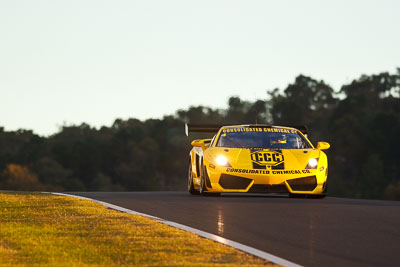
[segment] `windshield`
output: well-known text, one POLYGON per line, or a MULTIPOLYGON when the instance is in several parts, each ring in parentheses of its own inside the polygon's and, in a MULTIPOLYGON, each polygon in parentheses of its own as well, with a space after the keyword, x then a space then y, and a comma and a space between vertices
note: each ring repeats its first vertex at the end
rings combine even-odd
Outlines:
POLYGON ((265 131, 255 132, 250 131, 248 132, 233 132, 223 131, 220 136, 216 145, 218 147, 241 148, 255 148, 278 149, 300 149, 311 148, 308 142, 300 135, 296 131, 280 132, 263 132, 265 131))

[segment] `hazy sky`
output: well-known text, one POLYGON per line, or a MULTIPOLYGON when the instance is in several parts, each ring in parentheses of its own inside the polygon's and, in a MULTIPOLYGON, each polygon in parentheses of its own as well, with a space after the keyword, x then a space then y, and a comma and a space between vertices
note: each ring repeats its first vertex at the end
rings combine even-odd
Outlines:
POLYGON ((164 115, 173 113, 178 109, 200 104, 215 107, 225 107, 229 96, 236 95, 248 101, 266 97, 266 91, 277 87, 283 89, 300 73, 324 81, 339 90, 341 85, 364 74, 372 74, 384 71, 395 72, 400 65, 400 1, 350 1, 304 1, 250 1, 210 1, 168 0, 154 1, 148 0, 138 1, 34 0, 0 0, 0 126, 4 126, 6 130, 15 130, 19 128, 32 129, 37 133, 44 135, 54 134, 62 123, 79 124, 84 121, 95 127, 103 125, 110 126, 116 118, 160 118, 164 115))

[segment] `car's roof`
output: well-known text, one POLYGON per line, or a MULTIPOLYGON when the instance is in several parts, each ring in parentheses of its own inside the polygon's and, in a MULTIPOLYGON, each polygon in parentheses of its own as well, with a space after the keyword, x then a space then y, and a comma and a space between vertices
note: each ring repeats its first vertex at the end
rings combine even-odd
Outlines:
POLYGON ((188 137, 189 132, 217 132, 220 130, 228 129, 233 128, 264 128, 283 129, 290 130, 299 131, 304 134, 307 134, 308 131, 306 126, 304 125, 279 126, 274 125, 260 124, 244 124, 232 125, 210 124, 187 124, 186 122, 185 127, 185 132, 188 137))

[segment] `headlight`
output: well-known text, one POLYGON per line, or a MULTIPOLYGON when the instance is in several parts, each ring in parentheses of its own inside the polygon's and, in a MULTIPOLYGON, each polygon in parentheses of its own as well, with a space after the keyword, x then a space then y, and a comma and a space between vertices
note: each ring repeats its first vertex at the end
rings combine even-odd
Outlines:
POLYGON ((306 167, 306 169, 316 169, 318 165, 318 160, 320 159, 316 158, 311 158, 311 160, 310 158, 306 167))
POLYGON ((225 156, 221 155, 220 155, 216 157, 216 163, 220 166, 226 166, 228 162, 227 158, 225 156))

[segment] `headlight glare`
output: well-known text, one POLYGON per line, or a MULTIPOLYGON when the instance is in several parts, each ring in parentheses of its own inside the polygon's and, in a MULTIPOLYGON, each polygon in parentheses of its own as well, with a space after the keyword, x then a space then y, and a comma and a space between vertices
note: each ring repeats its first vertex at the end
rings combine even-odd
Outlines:
POLYGON ((216 157, 216 163, 220 166, 226 166, 228 163, 228 161, 226 157, 222 155, 220 155, 216 157))
POLYGON ((306 167, 306 169, 316 169, 318 165, 318 158, 311 158, 311 160, 310 158, 306 167))

